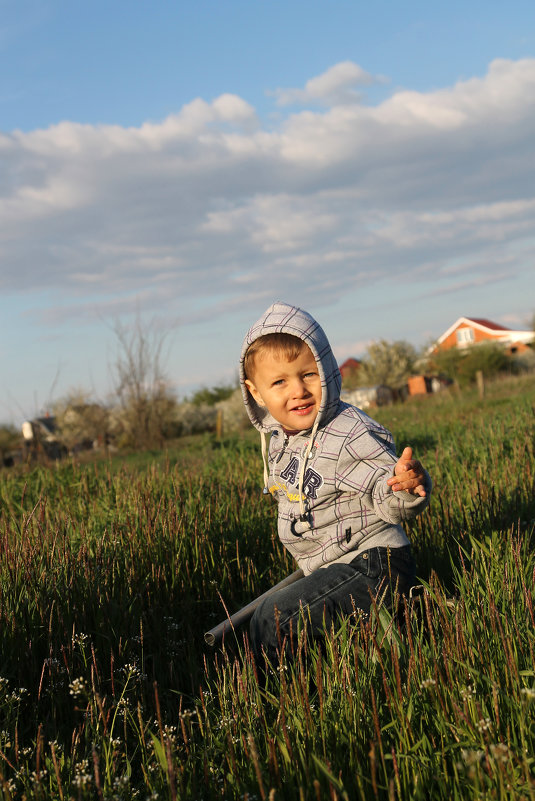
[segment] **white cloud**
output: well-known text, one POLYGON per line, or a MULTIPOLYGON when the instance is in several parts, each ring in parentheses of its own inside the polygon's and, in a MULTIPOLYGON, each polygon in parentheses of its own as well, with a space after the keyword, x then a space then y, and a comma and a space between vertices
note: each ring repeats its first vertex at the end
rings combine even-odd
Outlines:
POLYGON ((372 76, 352 61, 344 61, 333 66, 320 75, 308 80, 305 85, 304 89, 290 88, 284 89, 280 88, 272 92, 279 106, 314 104, 319 103, 325 105, 354 103, 360 101, 361 93, 354 87, 366 87, 386 80, 380 76, 372 76))
POLYGON ((333 342, 333 351, 337 360, 338 364, 342 364, 347 358, 361 358, 365 355, 368 348, 372 343, 373 339, 364 339, 360 340, 354 340, 347 342, 333 342))
MULTIPOLYGON (((88 294, 87 309, 134 305, 141 296, 146 306, 165 311, 181 300, 192 320, 206 313, 202 298, 217 297, 209 314, 225 313, 229 302, 273 297, 273 287, 302 286, 302 298, 324 303, 355 287, 378 284, 393 274, 416 276, 439 292, 460 289, 454 274, 458 264, 471 271, 473 280, 501 281, 506 263, 521 273, 534 255, 535 191, 535 60, 492 62, 486 76, 433 92, 398 92, 374 107, 347 102, 348 93, 375 80, 356 65, 345 61, 308 82, 300 96, 303 102, 323 100, 331 104, 324 111, 292 113, 274 127, 263 126, 249 103, 228 93, 210 102, 198 98, 161 122, 148 122, 138 128, 67 123, 28 133, 18 131, 0 136, 0 225, 1 291, 23 293, 28 286, 77 298, 73 313, 78 316, 88 294)), ((48 319, 56 321, 71 314, 67 305, 56 306, 48 319)))

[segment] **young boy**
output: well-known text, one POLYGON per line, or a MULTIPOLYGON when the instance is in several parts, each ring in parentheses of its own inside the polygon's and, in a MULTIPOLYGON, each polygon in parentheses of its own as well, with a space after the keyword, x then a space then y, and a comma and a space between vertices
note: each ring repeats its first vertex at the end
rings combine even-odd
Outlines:
POLYGON ((301 610, 310 635, 319 638, 339 618, 357 613, 367 616, 373 603, 381 603, 392 609, 395 598, 408 593, 414 583, 415 568, 410 546, 401 523, 422 511, 429 502, 431 479, 407 447, 398 461, 391 434, 362 411, 340 400, 341 376, 324 331, 306 311, 281 302, 274 303, 248 332, 242 350, 240 377, 245 405, 252 423, 261 432, 265 491, 278 500, 278 534, 305 574, 303 578, 267 597, 254 613, 250 627, 252 649, 259 664, 265 658, 276 666, 282 650, 294 654, 301 610), (266 434, 271 434, 267 453, 266 434))

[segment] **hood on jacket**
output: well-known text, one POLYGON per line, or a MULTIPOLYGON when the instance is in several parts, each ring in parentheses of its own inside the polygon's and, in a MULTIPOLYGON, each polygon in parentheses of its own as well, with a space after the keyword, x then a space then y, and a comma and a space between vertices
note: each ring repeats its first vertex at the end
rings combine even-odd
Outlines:
POLYGON ((308 345, 316 361, 321 382, 322 392, 320 406, 315 422, 315 428, 327 422, 335 414, 339 404, 341 384, 341 375, 327 338, 322 328, 309 313, 299 308, 280 301, 271 305, 255 324, 249 329, 243 343, 240 364, 240 382, 246 410, 253 425, 263 434, 281 427, 268 411, 266 407, 259 406, 249 392, 245 384, 244 358, 249 346, 258 338, 267 334, 284 333, 292 335, 300 339, 308 345))

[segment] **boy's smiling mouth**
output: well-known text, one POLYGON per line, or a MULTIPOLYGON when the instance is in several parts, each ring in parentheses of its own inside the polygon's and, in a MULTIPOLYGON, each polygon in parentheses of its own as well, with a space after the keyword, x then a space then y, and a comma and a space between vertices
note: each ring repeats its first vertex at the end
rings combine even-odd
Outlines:
POLYGON ((310 403, 300 405, 293 408, 291 411, 302 414, 311 411, 314 406, 315 406, 314 402, 308 402, 310 403))

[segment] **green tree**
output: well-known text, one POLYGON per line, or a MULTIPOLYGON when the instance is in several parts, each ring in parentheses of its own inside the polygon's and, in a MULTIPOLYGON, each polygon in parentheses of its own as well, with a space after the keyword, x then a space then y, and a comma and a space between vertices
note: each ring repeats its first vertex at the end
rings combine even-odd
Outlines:
POLYGON ((428 371, 439 375, 452 381, 459 381, 460 365, 466 353, 455 347, 444 350, 439 350, 431 355, 428 360, 427 365, 428 371))
POLYGON ((109 433, 109 411, 106 407, 92 401, 89 393, 80 389, 71 391, 66 397, 54 403, 52 409, 56 422, 58 437, 70 452, 78 446, 98 441, 105 444, 109 433))
POLYGON ((232 384, 221 384, 210 387, 203 387, 196 391, 191 397, 191 403, 196 406, 204 404, 212 406, 220 402, 229 398, 235 391, 237 387, 236 383, 232 384))
POLYGON ((482 343, 482 344, 470 347, 467 352, 464 358, 459 365, 461 379, 466 383, 473 383, 476 379, 476 373, 481 370, 485 378, 491 378, 501 372, 505 372, 511 368, 511 361, 504 349, 501 345, 493 343, 482 343))
POLYGON ((498 374, 512 369, 512 363, 501 344, 494 343, 481 343, 462 350, 456 348, 440 351, 432 356, 429 363, 430 368, 442 375, 458 382, 459 386, 466 386, 476 381, 476 373, 481 370, 485 378, 490 378, 498 374))
POLYGON ((0 425, 0 463, 1 465, 8 454, 20 445, 21 439, 21 433, 12 425, 0 425))
POLYGON ((399 389, 404 385, 411 374, 418 357, 415 348, 409 343, 405 341, 398 341, 391 343, 382 339, 368 346, 366 354, 360 365, 357 375, 360 386, 369 386, 384 385, 394 389, 399 389))

